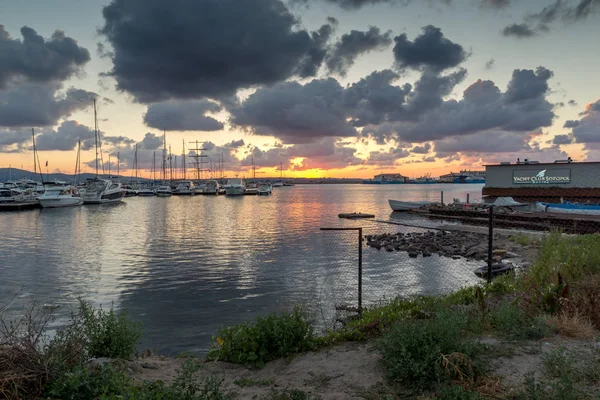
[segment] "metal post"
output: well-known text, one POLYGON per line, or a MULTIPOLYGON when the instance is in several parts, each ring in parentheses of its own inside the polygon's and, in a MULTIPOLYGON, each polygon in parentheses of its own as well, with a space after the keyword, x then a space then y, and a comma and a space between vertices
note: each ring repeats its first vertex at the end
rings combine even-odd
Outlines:
POLYGON ((358 259, 359 257, 358 264, 358 312, 362 317, 362 245, 362 228, 358 228, 358 259))
POLYGON ((493 205, 489 207, 489 220, 488 243, 488 271, 487 278, 488 284, 491 283, 492 275, 492 266, 493 244, 493 205))
POLYGON ((441 191, 441 205, 444 206, 444 193, 445 192, 441 191))
POLYGON ((467 193, 467 198, 466 203, 469 204, 470 202, 470 195, 471 194, 467 193))

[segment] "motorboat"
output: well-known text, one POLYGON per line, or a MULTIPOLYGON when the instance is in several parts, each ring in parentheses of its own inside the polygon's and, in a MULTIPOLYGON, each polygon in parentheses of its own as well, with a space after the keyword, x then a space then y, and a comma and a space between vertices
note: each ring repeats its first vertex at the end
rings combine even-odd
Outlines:
POLYGON ((244 194, 247 195, 258 195, 259 193, 258 186, 256 183, 252 182, 247 184, 246 187, 244 194))
POLYGON ((273 181, 272 187, 282 187, 284 186, 284 182, 282 181, 275 181, 274 183, 273 181))
POLYGON ((138 191, 138 196, 143 197, 151 197, 155 195, 155 191, 150 187, 143 187, 139 190, 138 191))
POLYGON ((124 197, 131 197, 136 196, 138 195, 138 191, 134 189, 131 185, 124 185, 123 184, 122 189, 124 192, 124 197))
POLYGON ((246 185, 243 179, 237 178, 231 178, 227 180, 226 189, 226 194, 227 196, 231 196, 244 195, 246 190, 246 185))
POLYGON ((122 189, 121 183, 106 179, 93 178, 86 181, 86 190, 83 199, 84 204, 104 204, 121 202, 125 194, 125 193, 122 189))
MULTIPOLYGON (((509 272, 514 270, 514 266, 501 262, 497 263, 493 263, 491 266, 491 278, 497 277, 497 276, 509 273, 509 272)), ((482 266, 484 267, 477 268, 474 272, 477 277, 484 279, 488 278, 489 268, 488 266, 482 266)))
POLYGON ((0 203, 12 203, 21 202, 25 201, 23 193, 15 187, 7 186, 5 183, 0 189, 0 203))
POLYGON ((203 195, 205 191, 206 185, 203 183, 199 183, 201 184, 196 185, 194 189, 193 188, 193 193, 196 195, 203 195))
POLYGON ((193 181, 189 181, 185 180, 186 181, 180 181, 178 185, 176 187, 172 192, 173 195, 194 195, 196 187, 193 181))
POLYGON ((536 209, 540 211, 552 213, 572 214, 595 215, 600 215, 600 205, 596 204, 563 203, 545 203, 537 202, 536 205, 536 209))
POLYGON ((270 184, 266 183, 263 183, 258 186, 258 195, 268 195, 272 194, 272 188, 270 184))
POLYGON ((205 185, 203 192, 203 194, 217 195, 219 194, 220 186, 217 180, 208 180, 205 185))
POLYGON ((157 188, 156 192, 155 192, 157 197, 168 197, 172 196, 173 192, 170 186, 168 185, 162 185, 157 188))
POLYGON ((434 202, 426 201, 404 201, 392 200, 388 200, 389 204, 393 211, 407 211, 413 209, 421 208, 421 207, 429 205, 434 204, 434 202))
POLYGON ((46 182, 44 186, 44 193, 37 199, 43 208, 53 208, 79 206, 83 204, 83 200, 79 192, 75 186, 69 185, 63 182, 54 181, 52 182, 46 182))

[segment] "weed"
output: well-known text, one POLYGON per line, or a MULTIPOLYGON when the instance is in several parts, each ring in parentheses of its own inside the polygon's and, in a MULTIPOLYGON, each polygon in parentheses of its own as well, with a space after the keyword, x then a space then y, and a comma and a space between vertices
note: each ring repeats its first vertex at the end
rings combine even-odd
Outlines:
POLYGON ((435 398, 447 400, 478 400, 482 399, 481 395, 476 392, 468 391, 461 386, 453 384, 441 386, 435 393, 435 398))
POLYGON ((587 339, 595 337, 597 333, 595 330, 593 325, 588 318, 580 315, 578 310, 575 309, 571 316, 567 312, 563 311, 549 319, 548 322, 559 334, 566 337, 575 338, 587 339))
POLYGON ((539 243, 539 240, 530 235, 529 235, 522 233, 518 233, 518 234, 509 236, 509 240, 511 241, 522 246, 527 246, 534 245, 539 243))
POLYGON ((430 387, 437 382, 448 380, 455 374, 456 370, 449 374, 444 370, 443 359, 444 355, 460 354, 463 360, 468 360, 457 365, 461 372, 470 379, 475 379, 482 371, 481 366, 474 364, 472 360, 478 355, 481 346, 463 336, 463 329, 466 324, 466 319, 457 313, 439 312, 436 318, 418 321, 412 320, 407 320, 397 324, 384 335, 381 342, 381 349, 383 356, 383 362, 387 370, 388 376, 392 381, 400 381, 409 385, 423 388, 430 387))
POLYGON ((518 305, 504 302, 490 312, 489 319, 492 328, 498 331, 511 339, 538 339, 542 338, 550 333, 546 320, 543 316, 533 317, 528 316, 518 305))
POLYGON ((233 381, 234 384, 240 387, 264 387, 273 385, 276 382, 272 379, 264 380, 257 380, 250 378, 246 378, 242 379, 237 379, 233 381))
POLYGON ((89 357, 101 357, 131 359, 135 352, 135 346, 141 337, 142 331, 140 324, 129 319, 126 311, 115 311, 112 306, 108 311, 93 308, 87 301, 80 300, 80 306, 79 311, 82 319, 83 329, 88 341, 87 346, 89 357))
POLYGON ((102 398, 121 394, 126 388, 132 385, 132 379, 123 372, 109 364, 105 364, 96 368, 87 368, 80 365, 72 370, 61 375, 56 381, 52 382, 46 394, 52 398, 61 398, 75 400, 82 400, 102 398))
POLYGON ((296 389, 290 389, 280 390, 272 389, 268 396, 265 397, 266 400, 319 400, 320 396, 310 394, 300 390, 296 389))
POLYGON ((263 317, 257 317, 253 322, 220 329, 217 344, 209 353, 209 357, 214 360, 228 361, 233 363, 262 368, 265 362, 314 349, 316 345, 313 327, 306 314, 300 308, 294 308, 292 312, 279 314, 273 314, 263 317))

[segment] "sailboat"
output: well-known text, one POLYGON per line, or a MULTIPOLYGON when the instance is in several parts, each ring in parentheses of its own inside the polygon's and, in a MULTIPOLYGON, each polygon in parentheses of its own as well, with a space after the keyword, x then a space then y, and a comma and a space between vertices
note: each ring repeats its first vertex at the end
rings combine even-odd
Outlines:
POLYGON ((99 170, 98 159, 100 140, 97 121, 96 101, 94 100, 93 104, 94 108, 94 127, 95 139, 96 157, 95 161, 96 171, 96 177, 87 180, 86 189, 85 193, 83 197, 84 204, 98 204, 117 203, 122 201, 125 193, 122 189, 120 182, 114 182, 109 179, 103 179, 99 178, 99 170))
POLYGON ((273 182, 272 187, 282 187, 284 186, 283 177, 283 173, 282 162, 280 165, 280 171, 281 177, 280 175, 280 180, 273 182))

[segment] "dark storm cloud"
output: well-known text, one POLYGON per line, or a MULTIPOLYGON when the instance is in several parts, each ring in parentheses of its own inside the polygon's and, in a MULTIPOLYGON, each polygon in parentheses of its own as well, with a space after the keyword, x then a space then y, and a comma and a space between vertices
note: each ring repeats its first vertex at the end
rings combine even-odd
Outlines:
POLYGON ((526 24, 525 23, 519 24, 515 23, 505 27, 502 31, 503 36, 512 36, 518 38, 530 38, 537 35, 536 31, 526 24))
POLYGON ((158 149, 163 146, 163 137, 149 132, 147 132, 141 142, 138 143, 138 148, 144 149, 147 150, 154 150, 158 149))
MULTIPOLYGON (((478 80, 464 91, 462 100, 448 100, 421 115, 416 121, 399 122, 386 127, 385 137, 407 142, 423 142, 455 136, 462 136, 480 132, 485 135, 487 131, 510 132, 519 132, 523 135, 542 127, 551 126, 554 117, 553 106, 546 98, 548 92, 547 81, 553 74, 541 66, 535 72, 531 70, 515 70, 506 92, 502 93, 493 82, 478 80)), ((369 135, 376 136, 382 132, 372 129, 369 135)))
POLYGON ((180 131, 214 131, 223 129, 224 124, 212 117, 205 115, 208 113, 213 113, 221 111, 222 107, 217 103, 203 99, 201 100, 192 100, 182 101, 172 100, 159 103, 150 104, 143 118, 146 125, 153 128, 180 131))
POLYGON ((436 162, 436 158, 433 156, 428 156, 430 157, 426 157, 421 160, 424 162, 436 162))
POLYGON ((75 149, 80 139, 82 143, 82 150, 89 150, 95 145, 94 132, 91 128, 71 120, 67 120, 60 125, 56 131, 52 130, 46 130, 36 137, 36 149, 42 151, 69 151, 75 149))
POLYGON ((375 27, 370 27, 368 31, 364 31, 352 30, 350 33, 342 35, 340 41, 335 44, 333 50, 327 60, 326 64, 329 71, 335 73, 345 76, 346 72, 354 63, 357 57, 365 53, 376 50, 383 50, 389 46, 392 42, 391 35, 391 30, 381 34, 380 28, 375 27))
POLYGON ((415 38, 412 42, 408 39, 406 34, 402 34, 394 38, 395 44, 393 52, 397 66, 402 69, 406 68, 419 69, 426 67, 439 71, 458 66, 468 57, 462 46, 445 38, 440 28, 431 25, 423 27, 423 33, 415 38))
POLYGON ((239 139, 241 140, 234 140, 230 142, 223 145, 223 147, 230 148, 239 148, 245 146, 245 143, 243 139, 239 139))
POLYGON ((459 71, 443 76, 429 70, 425 70, 421 77, 415 84, 414 89, 408 96, 408 100, 405 109, 404 115, 397 118, 393 118, 390 120, 414 120, 424 113, 438 107, 443 104, 445 96, 449 95, 457 84, 461 83, 465 79, 467 72, 464 68, 459 71))
POLYGON ((552 144, 559 145, 564 145, 573 143, 573 137, 569 135, 565 135, 563 134, 561 135, 557 135, 553 138, 552 143, 552 144))
POLYGON ((600 143, 600 100, 587 105, 585 111, 580 114, 584 117, 577 121, 568 121, 573 128, 571 133, 577 143, 600 143))
POLYGON ((572 99, 568 101, 568 104, 572 106, 576 106, 578 103, 574 100, 572 99))
POLYGON ((578 120, 567 120, 564 125, 563 127, 566 128, 574 128, 580 124, 580 121, 578 120))
POLYGON ((390 167, 394 165, 398 160, 409 157, 411 153, 407 149, 397 148, 391 148, 386 151, 382 150, 376 151, 371 151, 368 156, 364 164, 367 165, 371 165, 383 167, 390 167))
POLYGON ((250 127, 254 134, 274 136, 279 138, 286 144, 305 143, 326 136, 355 136, 358 132, 346 120, 346 112, 340 104, 344 91, 340 84, 333 78, 314 80, 304 85, 297 82, 287 82, 260 89, 251 95, 239 106, 230 110, 232 116, 231 120, 233 124, 250 127))
POLYGON ((500 9, 506 8, 511 5, 511 0, 481 0, 480 5, 480 6, 485 8, 486 6, 487 8, 500 9))
POLYGON ((47 41, 33 29, 28 27, 21 28, 22 40, 12 38, 3 25, 0 25, 0 89, 5 88, 8 82, 13 78, 21 78, 41 83, 64 80, 79 70, 79 68, 90 60, 90 53, 84 48, 79 46, 75 40, 66 36, 64 32, 57 30, 47 41))
POLYGON ((104 24, 100 31, 112 46, 112 70, 108 73, 116 79, 118 89, 131 93, 137 101, 148 103, 174 98, 191 98, 232 96, 238 89, 279 82, 296 76, 304 77, 314 75, 323 61, 326 54, 324 50, 331 31, 331 23, 312 33, 300 28, 298 21, 281 0, 175 0, 167 2, 160 0, 112 0, 110 4, 103 8, 104 24))
POLYGON ((91 106, 96 94, 79 89, 71 88, 64 93, 60 92, 61 85, 57 83, 37 84, 18 82, 12 82, 6 90, 0 90, 0 127, 29 127, 34 126, 38 127, 55 125, 60 119, 69 117, 73 112, 86 109, 91 106))
POLYGON ((114 147, 118 147, 135 143, 136 142, 132 139, 127 137, 121 136, 106 136, 102 137, 102 142, 114 147))
POLYGON ((27 129, 10 129, 0 128, 0 153, 16 153, 24 151, 28 146, 31 142, 31 130, 27 129))
MULTIPOLYGON (((406 6, 416 1, 412 0, 290 0, 291 3, 308 4, 315 2, 323 2, 333 4, 347 10, 357 10, 363 7, 384 4, 403 6, 406 6)), ((435 4, 440 3, 440 4, 449 5, 451 2, 451 0, 431 0, 427 3, 431 4, 435 4)))
POLYGON ((410 152, 417 154, 428 154, 431 149, 431 144, 429 143, 427 143, 421 146, 416 146, 410 150, 412 151, 410 152))
POLYGON ((443 139, 436 142, 435 147, 438 157, 454 154, 458 152, 465 154, 472 153, 491 153, 518 152, 528 148, 528 141, 529 137, 518 132, 512 132, 489 130, 490 131, 480 132, 463 136, 456 136, 443 139))

